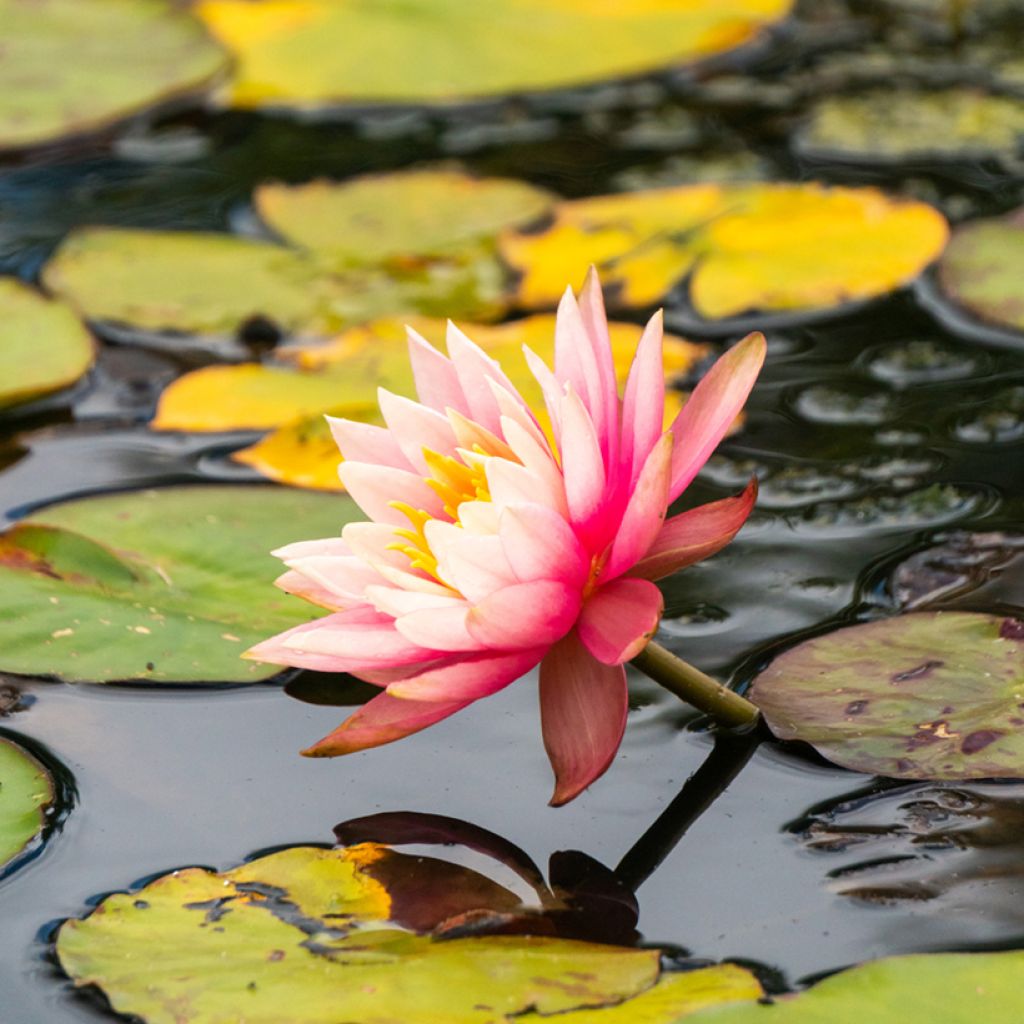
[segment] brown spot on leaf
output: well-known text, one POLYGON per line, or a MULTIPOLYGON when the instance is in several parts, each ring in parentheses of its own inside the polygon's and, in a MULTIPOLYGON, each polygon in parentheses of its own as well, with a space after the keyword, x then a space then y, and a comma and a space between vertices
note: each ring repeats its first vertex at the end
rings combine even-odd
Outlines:
POLYGON ((918 680, 928 677, 934 669, 942 667, 945 664, 943 660, 932 659, 910 669, 894 674, 891 678, 892 683, 899 683, 918 680))
POLYGON ((961 751, 965 754, 973 754, 983 749, 1001 737, 1004 733, 993 730, 978 730, 966 735, 961 744, 961 751))
POLYGON ((869 700, 855 700, 846 705, 845 712, 848 715, 858 715, 864 712, 869 705, 869 700))
POLYGON ((276 949, 269 952, 267 959, 271 962, 277 962, 283 960, 286 955, 284 950, 276 949))

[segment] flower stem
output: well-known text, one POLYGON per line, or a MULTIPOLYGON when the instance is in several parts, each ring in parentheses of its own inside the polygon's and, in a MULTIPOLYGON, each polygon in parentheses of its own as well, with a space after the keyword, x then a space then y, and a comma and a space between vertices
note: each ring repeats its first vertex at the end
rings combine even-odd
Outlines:
POLYGON ((752 727, 758 722, 759 712, 756 706, 658 644, 652 641, 630 662, 656 682, 686 702, 715 719, 719 725, 730 728, 752 727))

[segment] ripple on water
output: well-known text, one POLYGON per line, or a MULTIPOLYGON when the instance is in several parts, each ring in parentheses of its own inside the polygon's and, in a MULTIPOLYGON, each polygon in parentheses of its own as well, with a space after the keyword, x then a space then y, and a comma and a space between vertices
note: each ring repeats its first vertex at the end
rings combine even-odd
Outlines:
POLYGON ((792 408, 801 418, 814 423, 833 425, 874 425, 883 423, 893 418, 896 412, 893 396, 886 392, 831 384, 815 384, 802 389, 793 401, 792 408))
POLYGON ((898 388, 963 379, 975 376, 987 369, 991 361, 987 354, 976 350, 972 351, 937 340, 927 339, 914 339, 872 350, 865 354, 865 366, 869 374, 881 381, 898 388))
POLYGON ((1016 385, 996 392, 977 405, 971 412, 958 419, 953 428, 953 434, 957 440, 971 444, 1010 443, 1024 439, 1024 385, 1016 385))

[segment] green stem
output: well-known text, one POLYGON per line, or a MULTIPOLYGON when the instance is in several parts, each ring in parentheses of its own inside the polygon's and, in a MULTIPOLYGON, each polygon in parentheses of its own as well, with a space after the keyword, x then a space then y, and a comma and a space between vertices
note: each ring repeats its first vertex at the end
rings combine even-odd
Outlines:
POLYGON ((759 719, 759 711, 755 705, 653 641, 630 662, 636 667, 679 698, 712 717, 719 725, 730 728, 747 728, 755 726, 759 719))

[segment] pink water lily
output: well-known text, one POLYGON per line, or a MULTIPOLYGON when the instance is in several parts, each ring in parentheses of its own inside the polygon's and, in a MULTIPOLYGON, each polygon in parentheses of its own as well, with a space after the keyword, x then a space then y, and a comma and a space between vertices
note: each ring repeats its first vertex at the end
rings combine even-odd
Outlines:
POLYGON ((354 675, 384 690, 305 754, 327 757, 370 748, 417 732, 506 686, 538 664, 543 740, 557 779, 552 804, 570 801, 605 771, 619 747, 627 715, 626 663, 653 637, 664 607, 655 580, 713 554, 734 538, 753 506, 757 488, 666 518, 668 506, 685 490, 733 423, 759 372, 766 351, 763 336, 752 333, 718 360, 666 430, 661 314, 654 315, 641 336, 622 397, 618 393, 601 290, 593 271, 578 299, 568 289, 558 308, 554 372, 529 350, 523 351, 544 395, 546 422, 531 410, 497 363, 450 324, 445 356, 410 331, 410 352, 419 402, 380 391, 380 407, 386 427, 332 419, 331 428, 344 458, 338 474, 369 520, 344 526, 341 537, 300 542, 275 552, 289 568, 277 585, 332 612, 253 647, 247 656, 265 662, 354 675))

